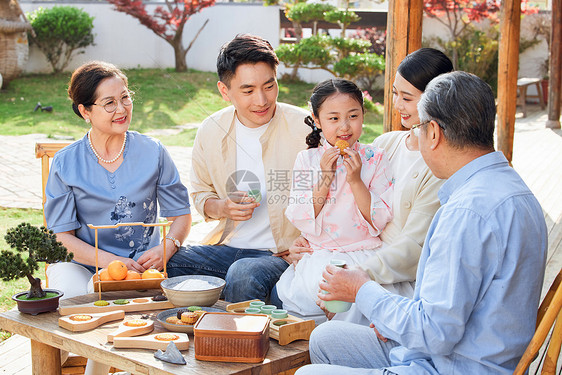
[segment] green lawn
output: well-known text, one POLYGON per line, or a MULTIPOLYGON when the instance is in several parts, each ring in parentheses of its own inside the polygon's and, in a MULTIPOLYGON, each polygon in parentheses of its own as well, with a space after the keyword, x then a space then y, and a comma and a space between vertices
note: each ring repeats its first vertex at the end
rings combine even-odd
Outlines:
MULTIPOLYGON (((217 77, 216 73, 202 72, 191 70, 185 73, 178 73, 171 69, 132 69, 126 71, 131 89, 136 92, 134 116, 131 128, 142 133, 157 130, 168 129, 187 124, 200 122, 214 112, 229 105, 219 94, 216 87, 217 77)), ((75 139, 82 137, 88 129, 85 122, 74 114, 66 92, 70 73, 55 75, 24 75, 11 82, 7 89, 0 91, 0 135, 22 135, 34 133, 44 133, 50 137, 69 136, 75 139), (48 112, 34 109, 38 101, 44 106, 52 106, 54 111, 48 112)), ((300 82, 280 83, 279 101, 297 105, 305 109, 314 85, 300 82)), ((371 142, 375 136, 382 132, 382 115, 374 113, 367 113, 362 141, 371 142)), ((197 129, 186 129, 179 134, 158 136, 165 145, 191 146, 197 129)), ((382 101, 379 97, 373 99, 382 101)))

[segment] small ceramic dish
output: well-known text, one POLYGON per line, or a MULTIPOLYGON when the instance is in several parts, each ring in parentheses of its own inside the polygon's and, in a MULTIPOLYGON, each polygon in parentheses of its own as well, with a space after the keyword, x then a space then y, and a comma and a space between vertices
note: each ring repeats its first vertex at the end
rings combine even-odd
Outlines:
POLYGON ((271 318, 274 319, 284 319, 288 317, 288 311, 284 309, 276 309, 271 312, 271 318))
POLYGON ((251 301, 249 305, 249 307, 256 308, 261 308, 261 306, 265 305, 265 302, 261 301, 251 301))
POLYGON ((253 314, 257 314, 261 313, 261 309, 257 307, 249 307, 245 309, 245 313, 253 314))
MULTIPOLYGON (((184 310, 187 308, 175 308, 163 311, 157 314, 157 321, 166 329, 170 331, 177 332, 189 333, 193 333, 193 329, 194 325, 189 325, 170 323, 167 322, 166 319, 172 316, 176 317, 178 310, 184 310)), ((216 308, 208 307, 203 307, 202 310, 209 312, 223 312, 225 311, 216 308)))
POLYGON ((274 305, 264 305, 260 307, 261 313, 264 314, 271 315, 271 313, 272 311, 277 309, 278 308, 274 305))

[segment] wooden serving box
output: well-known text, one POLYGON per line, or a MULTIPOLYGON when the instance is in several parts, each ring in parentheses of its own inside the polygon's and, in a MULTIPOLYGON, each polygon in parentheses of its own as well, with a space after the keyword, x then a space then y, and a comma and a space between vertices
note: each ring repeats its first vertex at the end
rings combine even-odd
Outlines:
POLYGON ((269 348, 269 317, 261 314, 246 314, 230 313, 208 312, 203 315, 194 326, 195 358, 199 360, 229 362, 259 363, 264 360, 269 348))
MULTIPOLYGON (((159 289, 162 281, 167 278, 166 263, 163 266, 163 270, 164 278, 160 279, 142 279, 126 280, 100 281, 98 278, 99 273, 98 258, 98 229, 112 229, 124 226, 162 227, 162 238, 166 238, 166 229, 173 223, 170 221, 160 223, 153 223, 131 222, 120 223, 113 225, 99 225, 87 224, 87 226, 95 231, 95 266, 96 270, 93 279, 94 291, 99 293, 101 298, 101 291, 108 291, 133 290, 155 289, 159 289)), ((163 241, 163 257, 166 258, 166 241, 163 241)))

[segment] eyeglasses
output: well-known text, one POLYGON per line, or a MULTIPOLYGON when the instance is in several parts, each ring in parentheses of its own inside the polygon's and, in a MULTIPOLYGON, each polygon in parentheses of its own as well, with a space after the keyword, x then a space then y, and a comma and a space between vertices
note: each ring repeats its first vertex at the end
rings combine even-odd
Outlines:
POLYGON ((414 130, 414 135, 418 136, 419 134, 419 127, 420 127, 427 124, 431 122, 431 120, 429 120, 412 126, 411 129, 413 132, 414 130))
MULTIPOLYGON (((95 105, 100 106, 104 108, 106 112, 111 113, 115 112, 117 110, 118 106, 118 100, 114 99, 112 99, 103 104, 99 104, 93 103, 93 105, 95 105)), ((132 91, 128 91, 128 94, 124 95, 119 101, 121 102, 123 106, 130 106, 134 100, 134 92, 132 91)))

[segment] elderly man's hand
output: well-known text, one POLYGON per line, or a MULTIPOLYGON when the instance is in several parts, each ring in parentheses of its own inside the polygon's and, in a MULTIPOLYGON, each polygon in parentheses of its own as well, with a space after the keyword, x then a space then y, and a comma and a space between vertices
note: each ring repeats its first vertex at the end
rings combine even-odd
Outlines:
POLYGON ((322 275, 325 281, 321 281, 319 285, 320 289, 328 292, 328 294, 318 293, 318 298, 325 301, 336 300, 351 302, 355 302, 355 298, 361 286, 370 280, 370 278, 366 271, 356 266, 349 268, 340 268, 333 265, 328 265, 322 275))
POLYGON ((374 333, 375 332, 378 339, 384 342, 386 342, 389 340, 386 337, 382 336, 376 328, 374 324, 372 323, 370 323, 369 327, 374 329, 374 333))

